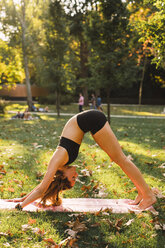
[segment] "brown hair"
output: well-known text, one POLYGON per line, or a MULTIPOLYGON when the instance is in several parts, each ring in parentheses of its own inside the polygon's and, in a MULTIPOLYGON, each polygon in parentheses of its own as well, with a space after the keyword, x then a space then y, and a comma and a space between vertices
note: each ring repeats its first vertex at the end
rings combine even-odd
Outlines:
POLYGON ((59 195, 62 191, 72 188, 71 184, 67 177, 64 176, 64 172, 62 170, 58 170, 55 175, 52 181, 47 190, 44 194, 44 195, 41 200, 41 203, 44 205, 46 205, 46 202, 49 201, 53 206, 57 206, 61 205, 62 201, 62 200, 59 195))

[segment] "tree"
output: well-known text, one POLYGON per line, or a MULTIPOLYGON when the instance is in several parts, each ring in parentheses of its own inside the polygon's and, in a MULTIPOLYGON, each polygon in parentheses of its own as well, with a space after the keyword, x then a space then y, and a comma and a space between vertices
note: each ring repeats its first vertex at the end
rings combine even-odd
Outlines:
MULTIPOLYGON (((165 12, 163 6, 163 1, 155 1, 148 0, 143 2, 137 3, 129 3, 128 7, 131 14, 130 20, 130 24, 134 32, 136 37, 138 37, 139 50, 138 57, 139 62, 138 63, 139 66, 142 67, 142 76, 140 81, 139 92, 139 104, 141 104, 142 96, 143 84, 147 68, 151 62, 156 63, 157 67, 165 68, 165 62, 164 64, 165 58, 164 56, 165 52, 165 47, 164 49, 165 41, 164 43, 165 37, 164 23, 165 19, 165 12)), ((160 84, 162 81, 160 79, 160 84)))
POLYGON ((145 0, 136 11, 132 16, 131 21, 134 28, 138 33, 140 37, 140 42, 146 43, 146 41, 149 45, 151 53, 153 57, 152 61, 158 65, 156 66, 163 67, 165 70, 165 30, 164 26, 165 22, 165 9, 164 4, 165 4, 164 0, 145 0))
MULTIPOLYGON (((32 106, 32 99, 30 79, 31 76, 29 72, 30 61, 31 57, 35 57, 35 52, 36 44, 33 39, 35 35, 34 36, 35 25, 38 19, 38 15, 40 14, 40 7, 44 5, 48 1, 36 0, 32 1, 24 0, 2 0, 1 11, 2 15, 0 20, 2 24, 4 33, 8 38, 9 46, 14 47, 18 47, 22 49, 22 59, 24 67, 25 75, 25 80, 27 91, 27 102, 30 110, 32 106)), ((30 69, 32 68, 34 68, 33 65, 30 69)))
POLYGON ((82 3, 81 0, 77 5, 75 1, 75 4, 69 10, 68 16, 70 21, 70 33, 73 38, 75 43, 77 44, 76 48, 77 49, 73 48, 74 54, 75 52, 77 59, 76 57, 77 62, 76 64, 77 70, 75 71, 76 73, 76 78, 77 82, 76 83, 78 87, 82 90, 84 97, 86 107, 88 104, 88 78, 89 74, 88 61, 88 55, 89 57, 88 50, 88 43, 84 33, 85 24, 87 20, 86 16, 87 18, 86 2, 82 3))
POLYGON ((10 47, 7 43, 7 42, 0 39, 0 81, 0 87, 1 89, 1 85, 5 85, 9 88, 13 87, 16 83, 22 82, 24 78, 24 74, 21 56, 21 53, 19 49, 10 47))
POLYGON ((44 25, 45 34, 45 38, 43 50, 43 66, 44 66, 42 74, 42 81, 46 81, 47 86, 50 91, 56 94, 56 105, 58 116, 60 115, 60 100, 61 92, 66 86, 66 66, 67 68, 66 60, 66 56, 68 49, 68 34, 66 22, 66 15, 62 6, 61 2, 57 0, 53 1, 50 1, 48 11, 45 16, 44 25))
POLYGON ((91 55, 90 60, 91 77, 90 80, 94 83, 97 88, 104 88, 106 89, 108 108, 107 107, 108 119, 110 123, 110 96, 111 90, 117 86, 125 82, 125 78, 126 74, 123 74, 123 67, 127 64, 125 63, 126 53, 125 55, 126 50, 125 47, 127 40, 125 31, 128 23, 127 14, 124 4, 119 0, 116 1, 110 0, 107 1, 103 0, 100 3, 99 10, 93 11, 90 16, 89 22, 90 24, 87 33, 91 43, 90 54, 91 55))

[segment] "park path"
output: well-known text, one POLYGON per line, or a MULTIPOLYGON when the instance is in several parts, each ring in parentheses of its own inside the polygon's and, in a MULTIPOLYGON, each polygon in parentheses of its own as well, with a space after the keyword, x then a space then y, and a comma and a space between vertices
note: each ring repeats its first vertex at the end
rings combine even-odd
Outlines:
MULTIPOLYGON (((161 120, 165 119, 165 116, 149 116, 135 115, 137 116, 133 115, 111 115, 112 118, 124 118, 139 119, 163 119, 161 120)), ((57 113, 55 112, 31 112, 31 114, 42 115, 58 116, 57 115, 57 113)), ((77 113, 60 113, 60 116, 73 116, 77 113)), ((11 113, 14 114, 18 112, 14 111, 8 111, 8 113, 11 113)))

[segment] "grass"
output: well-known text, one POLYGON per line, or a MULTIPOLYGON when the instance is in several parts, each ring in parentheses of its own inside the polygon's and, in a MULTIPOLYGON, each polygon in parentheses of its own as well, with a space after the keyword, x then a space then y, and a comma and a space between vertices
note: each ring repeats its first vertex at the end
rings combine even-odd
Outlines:
MULTIPOLYGON (((0 211, 0 247, 60 247, 59 243, 68 238, 61 247, 89 248, 94 247, 105 248, 132 247, 163 248, 165 241, 163 230, 163 222, 165 218, 164 210, 165 210, 164 198, 159 198, 154 208, 160 213, 156 216, 149 212, 144 212, 140 214, 114 214, 102 212, 94 214, 81 214, 42 212, 35 213, 14 211, 0 211)), ((0 162, 0 198, 10 198, 19 197, 27 193, 31 190, 41 181, 50 159, 59 141, 59 136, 65 123, 69 117, 61 117, 41 115, 41 119, 35 119, 30 121, 16 120, 9 120, 9 114, 0 119, 0 162)), ((111 125, 125 153, 130 156, 141 171, 150 186, 156 188, 161 192, 165 192, 164 175, 164 170, 163 166, 165 158, 164 152, 165 146, 165 129, 164 120, 154 119, 134 119, 112 118, 111 125)), ((74 162, 77 166, 81 181, 86 184, 76 183, 74 188, 64 193, 63 197, 100 197, 100 191, 105 194, 101 197, 110 198, 129 198, 134 199, 136 195, 134 186, 117 165, 112 163, 107 156, 94 142, 90 134, 86 134, 81 147, 78 159, 74 162), (90 172, 92 176, 83 176, 83 169, 90 172)), ((149 113, 156 114, 160 112, 155 106, 142 111, 149 113)), ((8 109, 22 110, 25 106, 18 105, 9 105, 8 109)), ((122 113, 129 109, 125 107, 118 108, 118 113, 122 113)), ((72 106, 73 108, 64 110, 70 112, 76 106, 72 106)))

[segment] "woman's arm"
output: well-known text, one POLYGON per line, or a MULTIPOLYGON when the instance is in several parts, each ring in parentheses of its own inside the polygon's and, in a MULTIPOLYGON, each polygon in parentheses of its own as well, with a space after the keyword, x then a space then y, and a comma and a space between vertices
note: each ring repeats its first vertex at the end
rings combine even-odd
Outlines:
POLYGON ((22 202, 36 189, 38 189, 36 188, 40 186, 38 184, 32 191, 23 197, 21 198, 19 198, 7 199, 4 201, 11 202, 22 202))
POLYGON ((21 207, 23 208, 34 201, 42 197, 45 192, 48 188, 53 179, 55 174, 57 170, 63 166, 68 160, 68 154, 66 150, 62 147, 58 147, 54 154, 53 155, 49 163, 47 171, 41 183, 27 195, 24 201, 22 202, 21 207))

